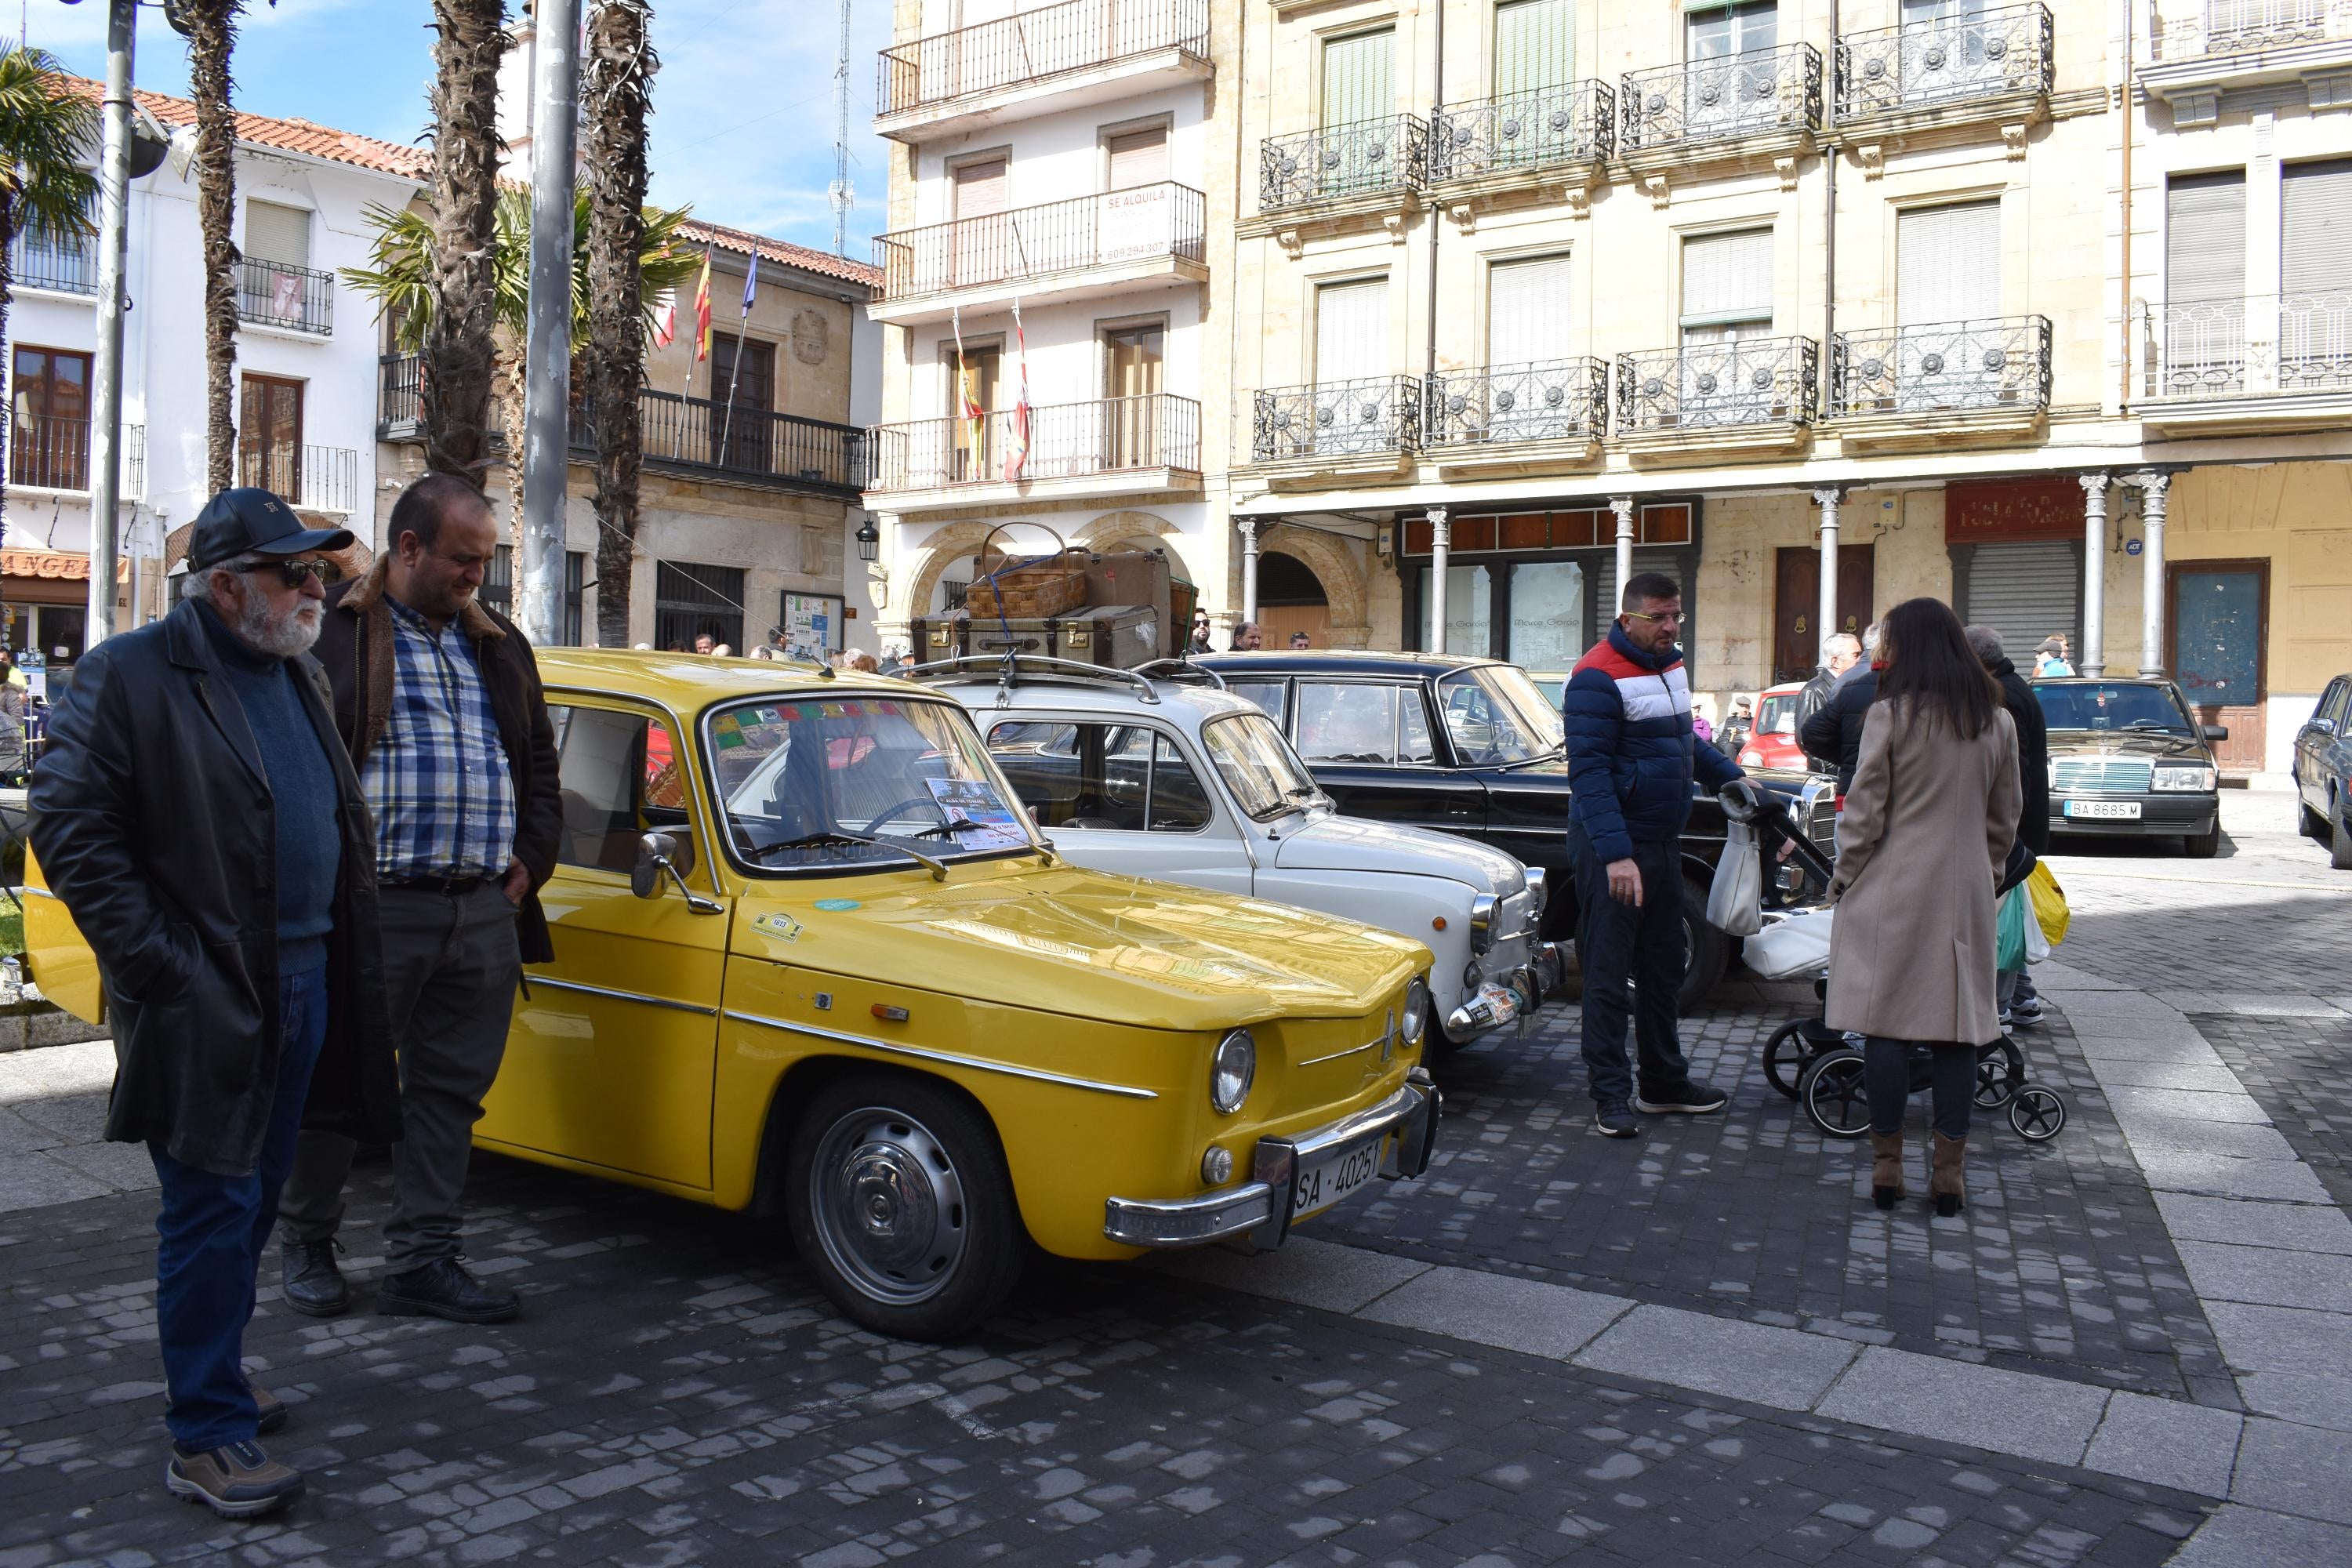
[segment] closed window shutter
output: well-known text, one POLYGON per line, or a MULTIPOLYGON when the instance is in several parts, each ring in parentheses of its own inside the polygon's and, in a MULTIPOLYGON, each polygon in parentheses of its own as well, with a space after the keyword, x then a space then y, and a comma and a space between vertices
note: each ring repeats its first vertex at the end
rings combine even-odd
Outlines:
MULTIPOLYGON (((1615 552, 1612 548, 1601 554, 1591 568, 1596 584, 1594 603, 1599 609, 1598 623, 1604 637, 1607 626, 1620 612, 1615 552)), ((1635 575, 1652 572, 1676 577, 1679 568, 1676 550, 1671 547, 1636 547, 1633 552, 1633 569, 1635 575)), ((1613 541, 1614 520, 1603 513, 1602 529, 1613 541)), ((1685 647, 1690 641, 1687 621, 1677 637, 1685 647)), ((1687 594, 1685 600, 1686 612, 1691 602, 1687 594)))
POLYGON ((1898 324, 1906 326, 1962 322, 1997 316, 2000 310, 2000 231, 1998 202, 1983 202, 1935 207, 1901 214, 1898 233, 1898 324))
POLYGON ((2004 646, 2021 669, 2031 668, 2032 650, 2050 636, 2064 634, 2071 647, 2080 647, 2082 572, 2074 546, 2060 541, 1979 545, 1970 553, 1962 617, 1967 623, 1990 625, 2001 633, 2004 646))
POLYGON ((1317 383, 1323 384, 1389 374, 1387 280, 1376 280, 1323 287, 1317 293, 1317 383))
POLYGON ((1160 183, 1168 179, 1167 133, 1164 127, 1110 138, 1108 144, 1109 188, 1118 190, 1160 183))
POLYGON ((2174 304, 2243 299, 2245 293, 2246 213, 2243 171, 2172 177, 2167 189, 2167 301, 2174 304))
POLYGON ((1731 234, 1692 237, 1685 240, 1682 323, 1688 326, 1742 321, 1769 321, 1772 315, 1772 230, 1761 229, 1731 234))
POLYGON ((1005 210, 1007 196, 1007 163, 1002 159, 960 166, 955 172, 956 218, 962 219, 995 215, 1005 210))
POLYGON ((1570 353, 1569 277, 1570 258, 1559 256, 1492 265, 1490 283, 1487 363, 1489 366, 1529 363, 1567 358, 1570 353))
POLYGON ((2282 292, 2289 296, 2352 291, 2352 159, 2291 165, 2284 171, 2282 292))
POLYGON ((1391 116, 1397 111, 1393 71, 1393 30, 1384 30, 1328 41, 1324 46, 1321 125, 1329 128, 1391 116))
POLYGON ((248 258, 305 268, 310 266, 310 215, 307 210, 259 200, 248 200, 243 252, 248 258))
POLYGON ((1494 94, 1499 98, 1564 86, 1574 80, 1574 0, 1505 0, 1496 11, 1494 94))

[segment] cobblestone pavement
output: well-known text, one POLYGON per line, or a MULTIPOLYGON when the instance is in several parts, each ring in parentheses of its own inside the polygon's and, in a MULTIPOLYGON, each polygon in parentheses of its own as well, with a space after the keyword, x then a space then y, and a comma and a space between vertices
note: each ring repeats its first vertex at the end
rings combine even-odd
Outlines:
POLYGON ((2192 1014, 2189 1016, 2339 1205, 2352 1207, 2352 1020, 2192 1014))

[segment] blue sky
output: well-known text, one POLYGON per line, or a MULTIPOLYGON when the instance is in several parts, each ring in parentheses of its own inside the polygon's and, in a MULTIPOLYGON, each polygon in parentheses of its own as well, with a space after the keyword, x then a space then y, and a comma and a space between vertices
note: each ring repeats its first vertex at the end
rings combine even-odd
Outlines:
MULTIPOLYGON (((651 200, 687 206, 707 219, 830 250, 834 226, 825 194, 833 171, 833 72, 837 30, 831 0, 654 0, 654 41, 663 63, 655 83, 651 200)), ((234 60, 235 102, 247 111, 305 119, 397 142, 415 142, 427 124, 431 58, 430 5, 423 0, 251 0, 234 60)), ((885 144, 870 133, 877 51, 888 42, 889 0, 855 0, 851 67, 851 178, 858 195, 846 247, 854 258, 871 259, 870 236, 881 227, 887 165, 885 144)), ((57 54, 79 75, 103 77, 105 1, 0 0, 0 26, 19 21, 33 45, 57 54)), ((142 5, 136 63, 139 86, 175 95, 186 94, 185 46, 154 7, 142 5)))

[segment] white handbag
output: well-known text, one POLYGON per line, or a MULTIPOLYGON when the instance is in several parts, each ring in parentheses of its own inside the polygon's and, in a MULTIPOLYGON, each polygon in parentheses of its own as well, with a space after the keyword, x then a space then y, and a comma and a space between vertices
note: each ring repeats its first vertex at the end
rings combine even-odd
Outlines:
POLYGON ((1733 818, 1727 824, 1726 845, 1717 868, 1707 904, 1707 922, 1732 936, 1749 937, 1761 930, 1761 868, 1752 827, 1747 823, 1733 818))

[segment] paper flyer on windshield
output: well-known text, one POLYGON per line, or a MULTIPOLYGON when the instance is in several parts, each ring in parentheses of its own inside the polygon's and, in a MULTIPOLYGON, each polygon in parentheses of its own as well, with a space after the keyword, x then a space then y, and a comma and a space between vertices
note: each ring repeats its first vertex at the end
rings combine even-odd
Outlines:
POLYGON ((1024 847, 1031 842, 1011 809, 1003 804, 992 786, 984 781, 935 778, 925 781, 950 824, 971 824, 972 831, 956 833, 955 841, 961 847, 974 849, 1024 847))

